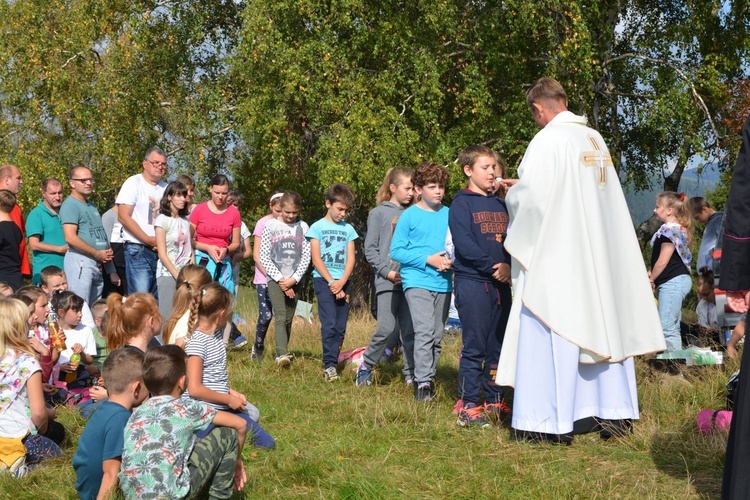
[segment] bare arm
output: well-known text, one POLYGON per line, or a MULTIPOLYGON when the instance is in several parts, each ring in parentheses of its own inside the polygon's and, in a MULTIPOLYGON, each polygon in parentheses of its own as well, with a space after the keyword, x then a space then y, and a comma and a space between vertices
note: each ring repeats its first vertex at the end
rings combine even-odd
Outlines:
POLYGON ((167 254, 166 243, 166 231, 162 227, 156 226, 155 229, 155 233, 157 252, 159 258, 163 266, 169 271, 172 276, 176 279, 179 272, 176 268, 167 254))
POLYGON ((42 434, 47 431, 48 415, 46 405, 44 399, 44 395, 42 387, 42 375, 41 371, 34 372, 26 382, 31 414, 31 418, 39 433, 42 434))
POLYGON ((325 281, 329 283, 332 281, 332 277, 329 272, 324 262, 323 263, 320 247, 320 240, 314 238, 310 240, 311 258, 313 265, 315 269, 321 276, 325 281))
POLYGON ((231 242, 227 248, 227 253, 230 254, 235 252, 239 249, 241 236, 241 227, 235 227, 232 231, 232 238, 231 242))
POLYGON ((101 485, 97 496, 97 500, 105 500, 111 498, 115 491, 118 484, 118 476, 121 466, 121 457, 105 460, 102 463, 103 475, 101 485))
POLYGON ((217 392, 209 388, 202 384, 203 366, 203 359, 195 355, 189 355, 187 364, 188 390, 190 396, 196 399, 208 402, 227 405, 234 410, 241 410, 245 406, 239 398, 231 394, 225 394, 217 392))
POLYGON ((77 234, 78 228, 78 224, 65 223, 67 224, 63 224, 63 231, 65 239, 69 246, 74 250, 90 257, 100 262, 105 262, 112 259, 111 250, 97 250, 88 244, 77 234))
POLYGON ((134 206, 130 205, 120 204, 118 210, 118 219, 125 229, 131 233, 134 237, 144 244, 152 248, 156 246, 156 242, 155 237, 146 234, 132 217, 134 210, 134 206))
POLYGON ((674 244, 665 242, 662 243, 660 253, 658 258, 651 271, 650 278, 652 282, 655 282, 656 280, 665 269, 671 257, 675 250, 674 244))
POLYGON ((32 235, 28 237, 29 247, 34 251, 46 252, 62 254, 66 253, 69 247, 68 245, 62 245, 60 246, 48 244, 41 241, 38 235, 32 235))

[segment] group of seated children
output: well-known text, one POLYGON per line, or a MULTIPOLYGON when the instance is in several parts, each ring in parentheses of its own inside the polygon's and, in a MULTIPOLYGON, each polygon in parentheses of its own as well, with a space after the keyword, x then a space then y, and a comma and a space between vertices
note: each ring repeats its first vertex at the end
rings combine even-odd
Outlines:
POLYGON ((141 292, 124 297, 116 293, 88 308, 84 300, 66 289, 65 273, 57 267, 41 271, 43 287, 22 287, 11 297, 0 300, 0 466, 20 476, 47 457, 60 456, 66 430, 55 420, 54 404, 77 403, 83 416, 91 418, 82 436, 74 462, 78 478, 76 486, 82 498, 95 498, 119 483, 127 498, 167 497, 181 498, 210 484, 210 494, 218 498, 229 498, 233 486, 240 489, 246 480, 240 453, 246 434, 256 446, 273 449, 276 441, 258 424, 259 410, 241 393, 229 387, 222 330, 232 311, 232 294, 210 278, 204 267, 189 265, 181 270, 173 314, 167 322, 166 339, 180 340, 178 345, 157 346, 153 338, 162 331, 162 319, 155 297, 141 292), (174 429, 163 436, 145 436, 144 423, 160 418, 166 419, 174 429), (155 452, 166 459, 164 467, 152 470, 149 455, 155 452), (150 392, 151 398, 131 418, 130 411, 142 403, 150 392), (82 323, 84 309, 94 329, 82 323))

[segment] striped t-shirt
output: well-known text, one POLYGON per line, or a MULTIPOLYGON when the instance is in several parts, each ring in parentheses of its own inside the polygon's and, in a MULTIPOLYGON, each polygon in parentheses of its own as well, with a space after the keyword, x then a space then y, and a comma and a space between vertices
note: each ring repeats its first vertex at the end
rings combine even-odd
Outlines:
MULTIPOLYGON (((229 394, 228 375, 226 367, 227 361, 226 349, 223 342, 223 334, 221 330, 216 330, 213 335, 202 332, 198 330, 195 330, 185 346, 186 356, 199 356, 203 361, 203 365, 202 384, 209 389, 224 394, 229 394)), ((226 410, 230 408, 226 405, 210 402, 205 403, 218 410, 226 410)), ((183 397, 189 396, 187 390, 183 397)))

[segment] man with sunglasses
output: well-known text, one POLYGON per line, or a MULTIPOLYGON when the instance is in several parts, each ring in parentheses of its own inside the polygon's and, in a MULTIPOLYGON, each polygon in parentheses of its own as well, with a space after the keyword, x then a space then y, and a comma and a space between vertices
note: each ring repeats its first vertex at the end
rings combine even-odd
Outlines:
POLYGON ((89 199, 93 191, 94 180, 91 170, 83 166, 76 166, 69 171, 70 196, 61 204, 59 215, 65 240, 69 247, 64 259, 64 267, 68 282, 68 289, 85 300, 87 304, 92 304, 102 297, 103 283, 102 265, 114 284, 120 282, 112 260, 113 254, 97 208, 89 199))
POLYGON ((166 185, 161 179, 166 174, 167 160, 165 152, 160 147, 152 147, 146 153, 142 163, 143 172, 130 177, 123 184, 115 202, 118 207, 118 219, 124 228, 122 233, 125 251, 125 259, 127 294, 138 292, 146 292, 158 296, 156 281, 156 268, 158 260, 155 237, 154 224, 166 185))

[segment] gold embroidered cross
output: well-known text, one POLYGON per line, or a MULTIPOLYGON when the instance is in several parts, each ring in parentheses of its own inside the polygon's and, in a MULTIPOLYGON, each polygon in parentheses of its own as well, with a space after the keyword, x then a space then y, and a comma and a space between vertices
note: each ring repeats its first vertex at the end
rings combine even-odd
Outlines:
POLYGON ((588 139, 591 143, 593 147, 593 151, 586 151, 581 154, 581 161, 585 167, 593 167, 599 169, 598 176, 598 183, 603 187, 606 183, 606 167, 613 167, 613 163, 610 155, 600 146, 595 138, 588 135, 588 139))

